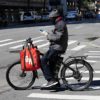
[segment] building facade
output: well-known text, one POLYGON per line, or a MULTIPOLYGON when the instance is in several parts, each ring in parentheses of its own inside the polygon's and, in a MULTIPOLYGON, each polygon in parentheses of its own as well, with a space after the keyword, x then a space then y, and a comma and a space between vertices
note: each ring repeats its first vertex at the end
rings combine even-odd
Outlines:
POLYGON ((7 19, 9 23, 15 22, 19 22, 20 20, 19 16, 20 18, 20 12, 23 11, 28 11, 26 10, 35 11, 39 11, 40 12, 47 9, 48 4, 48 0, 0 0, 0 17, 6 17, 6 19, 7 19))
POLYGON ((67 11, 67 10, 71 10, 76 9, 77 5, 77 0, 0 0, 0 16, 5 17, 6 15, 6 19, 7 19, 9 23, 15 22, 19 22, 20 20, 20 13, 21 11, 25 11, 29 10, 32 11, 36 11, 40 13, 40 12, 45 11, 51 10, 53 8, 61 6, 63 9, 64 14, 66 15, 67 11))

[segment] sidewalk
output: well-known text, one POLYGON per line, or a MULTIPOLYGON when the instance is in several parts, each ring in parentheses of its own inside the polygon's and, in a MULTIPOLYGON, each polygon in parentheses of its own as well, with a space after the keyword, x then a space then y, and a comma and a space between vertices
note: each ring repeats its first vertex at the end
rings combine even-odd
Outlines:
MULTIPOLYGON (((38 23, 40 22, 34 23, 30 23, 26 24, 22 23, 11 23, 7 25, 9 26, 5 27, 0 27, 0 29, 4 29, 13 28, 28 27, 31 27, 34 26, 32 27, 37 26, 44 26, 51 25, 53 24, 49 21, 45 22, 42 22, 38 23)), ((100 19, 83 19, 79 21, 72 20, 74 21, 69 21, 71 20, 67 21, 66 19, 66 23, 69 24, 75 24, 88 23, 100 23, 100 19)))
POLYGON ((29 24, 25 23, 27 24, 19 23, 12 23, 7 25, 9 26, 5 27, 0 27, 0 29, 4 29, 15 28, 28 27, 40 26, 44 26, 51 25, 51 23, 49 22, 43 22, 39 23, 27 23, 29 24))

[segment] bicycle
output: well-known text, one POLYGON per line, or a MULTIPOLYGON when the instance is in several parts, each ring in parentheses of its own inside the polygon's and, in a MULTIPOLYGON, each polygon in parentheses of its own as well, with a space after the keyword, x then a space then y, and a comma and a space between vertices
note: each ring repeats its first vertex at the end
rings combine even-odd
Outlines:
MULTIPOLYGON (((81 91, 87 89, 90 85, 93 80, 93 69, 89 63, 85 60, 87 56, 69 56, 64 62, 63 60, 63 56, 62 58, 60 53, 58 56, 57 64, 56 65, 56 69, 55 73, 59 81, 62 80, 63 84, 71 90, 76 91, 81 91), (85 78, 88 74, 88 78, 87 79, 85 78)), ((37 69, 36 71, 22 71, 21 68, 21 64, 20 60, 19 60, 15 62, 10 65, 7 70, 6 74, 6 78, 8 83, 13 89, 18 90, 24 90, 30 88, 34 83, 36 79, 37 77, 38 79, 38 73, 37 69)), ((31 38, 30 38, 26 40, 24 45, 23 48, 26 45, 31 44, 33 43, 34 44, 32 40, 31 38)), ((41 56, 43 56, 42 52, 41 54, 40 52, 41 56)))

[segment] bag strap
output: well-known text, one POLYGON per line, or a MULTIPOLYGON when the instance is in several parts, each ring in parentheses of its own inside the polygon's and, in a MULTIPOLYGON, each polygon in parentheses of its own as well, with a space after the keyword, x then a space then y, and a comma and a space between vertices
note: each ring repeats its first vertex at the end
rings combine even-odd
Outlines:
POLYGON ((25 57, 26 57, 26 51, 25 49, 24 56, 24 68, 26 69, 25 57))
POLYGON ((34 66, 35 65, 34 62, 31 51, 28 45, 28 49, 32 60, 32 65, 34 66))

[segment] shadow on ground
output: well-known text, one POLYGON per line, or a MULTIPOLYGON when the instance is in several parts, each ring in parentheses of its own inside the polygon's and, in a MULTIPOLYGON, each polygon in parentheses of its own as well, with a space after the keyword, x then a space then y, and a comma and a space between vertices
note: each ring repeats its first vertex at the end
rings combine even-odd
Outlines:
MULTIPOLYGON (((70 92, 70 90, 67 86, 63 85, 60 86, 62 87, 58 87, 48 88, 42 88, 39 86, 35 86, 31 88, 34 89, 38 89, 45 90, 49 90, 51 92, 59 92, 69 90, 70 92)), ((91 91, 100 90, 100 80, 95 80, 97 81, 93 81, 90 85, 88 89, 82 90, 85 91, 91 91)))
MULTIPOLYGON (((6 27, 0 27, 0 31, 2 29, 6 29, 19 28, 30 27, 43 26, 49 26, 53 24, 49 21, 50 22, 46 22, 34 23, 22 24, 23 23, 19 24, 11 24, 6 27)), ((86 24, 91 23, 100 23, 100 19, 84 19, 79 21, 71 20, 66 21, 67 24, 79 24, 88 23, 86 24)))

